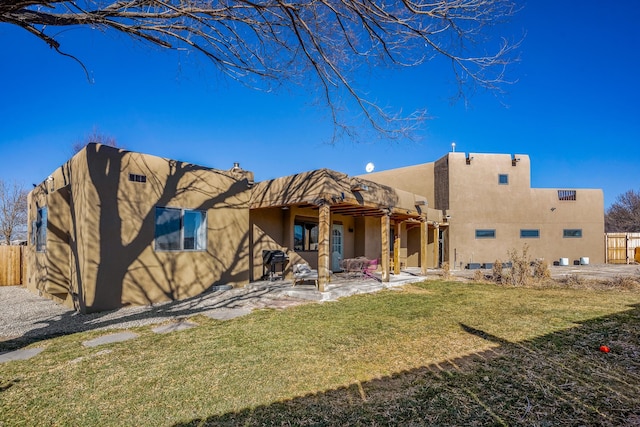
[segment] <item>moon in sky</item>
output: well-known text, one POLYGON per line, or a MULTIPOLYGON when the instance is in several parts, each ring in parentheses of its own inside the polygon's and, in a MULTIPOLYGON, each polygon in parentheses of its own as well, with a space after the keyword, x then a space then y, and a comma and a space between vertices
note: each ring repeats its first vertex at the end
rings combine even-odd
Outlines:
POLYGON ((374 165, 372 162, 368 162, 365 168, 365 169, 367 173, 369 173, 373 171, 375 166, 374 165))

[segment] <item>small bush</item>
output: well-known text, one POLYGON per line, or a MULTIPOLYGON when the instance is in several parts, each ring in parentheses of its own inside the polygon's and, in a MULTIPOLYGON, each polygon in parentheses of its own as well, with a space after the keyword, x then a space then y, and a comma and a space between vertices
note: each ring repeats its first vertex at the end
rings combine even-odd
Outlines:
POLYGON ((634 290, 640 288, 640 281, 637 277, 623 276, 616 276, 608 282, 610 286, 617 289, 628 290, 634 290))
POLYGON ((473 280, 477 282, 482 281, 483 281, 484 277, 483 271, 479 270, 474 271, 473 280))
POLYGON ((521 254, 515 248, 507 252, 508 255, 511 260, 512 266, 509 272, 505 276, 505 282, 514 286, 525 286, 530 285, 532 281, 531 268, 531 260, 528 253, 528 245, 524 244, 521 254))
POLYGON ((633 291, 640 289, 640 279, 634 276, 617 276, 607 279, 599 279, 586 277, 576 274, 570 274, 559 280, 561 284, 568 288, 575 289, 606 290, 633 291))
POLYGON ((567 286, 574 287, 579 287, 584 286, 585 282, 584 278, 576 274, 570 274, 572 275, 568 275, 565 279, 565 284, 566 282, 567 286))
POLYGON ((551 273, 548 264, 544 260, 540 259, 533 262, 533 278, 545 280, 551 278, 551 273))
POLYGON ((503 278, 503 266, 501 261, 499 260, 495 260, 493 264, 492 271, 492 279, 497 283, 501 283, 503 278))
POLYGON ((443 262, 442 267, 442 275, 443 279, 447 280, 450 279, 451 275, 451 273, 450 264, 447 262, 443 262))

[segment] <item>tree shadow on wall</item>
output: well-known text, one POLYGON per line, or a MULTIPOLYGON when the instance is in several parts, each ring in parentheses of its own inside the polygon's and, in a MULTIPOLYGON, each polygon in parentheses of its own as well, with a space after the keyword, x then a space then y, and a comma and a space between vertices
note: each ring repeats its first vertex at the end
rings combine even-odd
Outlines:
POLYGON ((200 426, 260 426, 285 425, 289 426, 382 425, 562 425, 573 426, 596 425, 639 426, 640 420, 640 305, 628 311, 585 322, 580 326, 522 342, 510 342, 468 325, 460 325, 464 331, 498 345, 495 349, 399 373, 386 377, 275 403, 175 424, 175 427, 200 426), (598 350, 604 341, 613 349, 607 354, 598 350))
MULTIPOLYGON (((141 256, 145 251, 149 253, 154 241, 156 206, 173 206, 188 199, 195 201, 196 205, 182 206, 191 209, 205 211, 213 208, 223 210, 224 214, 230 216, 232 210, 245 210, 248 222, 248 197, 237 197, 249 190, 247 180, 237 180, 217 171, 191 164, 170 160, 162 160, 160 166, 147 164, 147 156, 95 145, 87 147, 87 162, 92 188, 84 187, 91 193, 81 196, 85 201, 97 193, 98 224, 95 242, 85 235, 84 248, 85 253, 97 253, 96 265, 81 265, 80 269, 95 269, 95 295, 92 303, 88 303, 84 309, 89 312, 115 308, 121 305, 125 280, 135 263, 138 268, 151 267, 142 265, 141 256), (147 186, 144 191, 144 200, 124 192, 122 178, 127 176, 127 171, 141 171, 147 174, 147 186), (123 235, 125 222, 135 222, 141 225, 132 235, 123 235), (123 211, 131 217, 122 218, 123 211)), ((224 248, 236 252, 229 263, 228 252, 222 260, 218 248, 207 248, 206 263, 210 263, 208 271, 216 282, 232 282, 238 273, 238 263, 245 259, 248 248, 248 223, 245 230, 236 230, 240 240, 224 248)), ((158 255, 154 253, 157 262, 148 277, 152 279, 155 274, 167 275, 158 281, 167 283, 167 288, 159 290, 167 297, 174 297, 170 290, 180 279, 158 255)), ((163 257, 169 260, 191 256, 195 259, 198 254, 170 254, 163 257)), ((222 231, 209 225, 208 234, 222 231)), ((74 222, 80 213, 72 206, 74 222)), ((209 224, 216 224, 216 218, 209 218, 209 224)), ((138 287, 144 289, 146 284, 138 287)))
MULTIPOLYGON (((124 286, 141 304, 187 298, 205 291, 217 284, 240 283, 249 279, 249 179, 191 164, 128 152, 110 147, 90 143, 86 148, 86 164, 77 164, 83 158, 77 155, 62 167, 65 187, 57 192, 66 196, 56 198, 69 217, 51 215, 47 228, 57 242, 63 242, 65 249, 59 252, 49 251, 46 255, 49 261, 37 279, 37 288, 46 291, 45 286, 54 287, 63 299, 62 291, 73 295, 76 309, 81 312, 99 312, 122 307, 124 286), (189 200, 190 205, 180 207, 202 211, 213 210, 208 222, 208 232, 221 237, 222 244, 207 245, 207 251, 194 254, 160 254, 152 250, 155 236, 155 207, 176 205, 189 200), (147 174, 145 187, 133 187, 134 183, 124 183, 129 173, 147 174), (87 296, 82 282, 88 278, 95 282, 94 296, 87 296), (224 219, 214 218, 216 209, 222 209, 224 219), (137 228, 129 226, 131 222, 138 224, 137 228), (187 278, 180 271, 190 272, 187 278), (227 217, 235 218, 224 222, 227 217)), ((35 332, 28 333, 13 344, 5 342, 2 346, 11 348, 39 337, 56 335, 60 333, 55 316, 35 332)), ((72 311, 62 318, 75 316, 72 311)))

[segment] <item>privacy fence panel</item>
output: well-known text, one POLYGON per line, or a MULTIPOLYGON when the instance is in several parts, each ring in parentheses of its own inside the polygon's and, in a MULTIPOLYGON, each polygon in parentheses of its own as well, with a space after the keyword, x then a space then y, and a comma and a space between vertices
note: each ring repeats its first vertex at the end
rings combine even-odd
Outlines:
POLYGON ((628 264, 640 261, 636 259, 636 255, 640 249, 640 237, 640 233, 606 233, 605 237, 606 241, 606 262, 613 264, 628 264))
POLYGON ((22 284, 23 272, 23 246, 0 246, 0 286, 13 286, 22 284))

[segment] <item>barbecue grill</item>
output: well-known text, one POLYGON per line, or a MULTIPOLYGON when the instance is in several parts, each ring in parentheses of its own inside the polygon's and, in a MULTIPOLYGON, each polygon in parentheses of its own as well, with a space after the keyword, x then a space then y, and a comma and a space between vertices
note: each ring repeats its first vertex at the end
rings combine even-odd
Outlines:
POLYGON ((263 279, 269 278, 270 282, 276 279, 282 279, 284 276, 284 271, 285 265, 288 261, 288 257, 284 251, 280 250, 263 250, 262 254, 263 260, 263 279), (275 274, 277 273, 278 266, 280 266, 280 275, 275 274))

